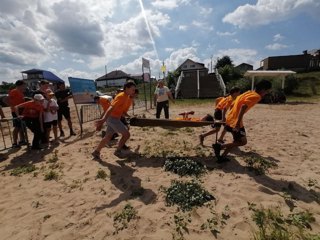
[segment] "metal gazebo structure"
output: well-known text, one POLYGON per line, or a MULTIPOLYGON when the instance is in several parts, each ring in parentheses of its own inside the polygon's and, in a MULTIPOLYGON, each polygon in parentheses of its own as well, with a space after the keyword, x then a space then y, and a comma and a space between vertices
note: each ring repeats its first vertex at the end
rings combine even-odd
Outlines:
POLYGON ((282 81, 281 85, 282 89, 284 89, 285 81, 285 77, 292 74, 295 74, 296 72, 289 70, 268 70, 249 70, 243 75, 246 76, 251 77, 252 82, 251 84, 251 88, 253 91, 254 87, 255 77, 281 77, 282 81))

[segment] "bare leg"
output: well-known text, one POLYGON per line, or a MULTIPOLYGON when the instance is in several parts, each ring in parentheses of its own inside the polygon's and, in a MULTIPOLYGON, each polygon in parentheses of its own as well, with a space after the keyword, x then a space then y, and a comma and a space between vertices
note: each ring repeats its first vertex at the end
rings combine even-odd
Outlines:
POLYGON ((50 136, 51 128, 52 127, 45 129, 46 133, 46 141, 49 143, 50 136))
POLYGON ((215 128, 205 133, 199 135, 200 144, 203 145, 203 142, 205 138, 206 137, 218 132, 220 129, 221 128, 215 128))
POLYGON ((103 137, 99 144, 96 148, 95 151, 100 153, 101 149, 107 144, 109 143, 112 137, 113 133, 110 134, 110 133, 106 135, 105 135, 104 139, 103 137))
POLYGON ((55 141, 57 141, 58 138, 57 133, 57 126, 53 126, 53 132, 55 141))
POLYGON ((70 131, 70 135, 76 135, 73 130, 72 126, 72 122, 70 117, 68 120, 67 118, 68 126, 70 131))
POLYGON ((13 137, 13 144, 17 144, 18 137, 18 133, 20 129, 15 127, 12 133, 13 137))
POLYGON ((239 146, 243 146, 247 144, 247 140, 246 137, 242 137, 239 141, 235 141, 232 143, 227 144, 223 144, 221 147, 221 149, 224 149, 224 151, 222 155, 220 156, 225 157, 226 157, 229 152, 234 148, 239 146))
POLYGON ((218 140, 219 142, 223 142, 224 137, 227 131, 224 129, 223 130, 218 140))
POLYGON ((62 120, 60 120, 59 122, 58 120, 58 125, 60 133, 63 133, 62 122, 62 120))
POLYGON ((117 150, 121 150, 125 144, 126 142, 130 137, 130 132, 128 131, 123 134, 122 135, 122 136, 119 142, 118 141, 118 145, 117 150))

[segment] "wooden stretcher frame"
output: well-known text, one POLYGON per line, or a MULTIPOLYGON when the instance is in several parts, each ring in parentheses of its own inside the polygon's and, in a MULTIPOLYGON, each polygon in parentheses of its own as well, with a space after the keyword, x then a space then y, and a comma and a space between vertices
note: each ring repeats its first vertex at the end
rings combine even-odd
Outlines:
POLYGON ((176 128, 191 127, 199 127, 208 126, 214 124, 214 122, 212 121, 201 121, 177 120, 161 119, 157 119, 139 118, 131 118, 130 121, 130 126, 143 127, 172 127, 176 128))

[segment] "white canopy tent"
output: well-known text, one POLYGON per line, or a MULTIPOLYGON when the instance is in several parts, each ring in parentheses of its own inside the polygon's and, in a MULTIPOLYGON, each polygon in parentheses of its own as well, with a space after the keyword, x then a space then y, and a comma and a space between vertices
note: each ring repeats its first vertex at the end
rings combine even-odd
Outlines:
POLYGON ((253 91, 254 87, 254 83, 255 79, 256 76, 265 77, 281 77, 282 81, 282 85, 281 83, 282 89, 284 89, 285 79, 285 77, 288 75, 294 74, 297 72, 286 70, 288 71, 281 71, 275 70, 271 71, 267 70, 259 70, 253 71, 255 70, 250 70, 245 73, 244 76, 251 76, 252 82, 251 88, 253 91))

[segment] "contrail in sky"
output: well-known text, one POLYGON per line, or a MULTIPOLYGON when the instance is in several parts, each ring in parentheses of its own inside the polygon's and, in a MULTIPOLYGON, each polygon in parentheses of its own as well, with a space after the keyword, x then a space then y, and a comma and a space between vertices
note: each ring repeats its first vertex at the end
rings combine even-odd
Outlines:
POLYGON ((152 43, 154 51, 156 54, 157 59, 159 59, 158 53, 156 48, 154 39, 153 38, 151 30, 149 24, 144 8, 142 0, 139 0, 140 5, 141 9, 141 11, 143 15, 147 28, 148 33, 152 43))

